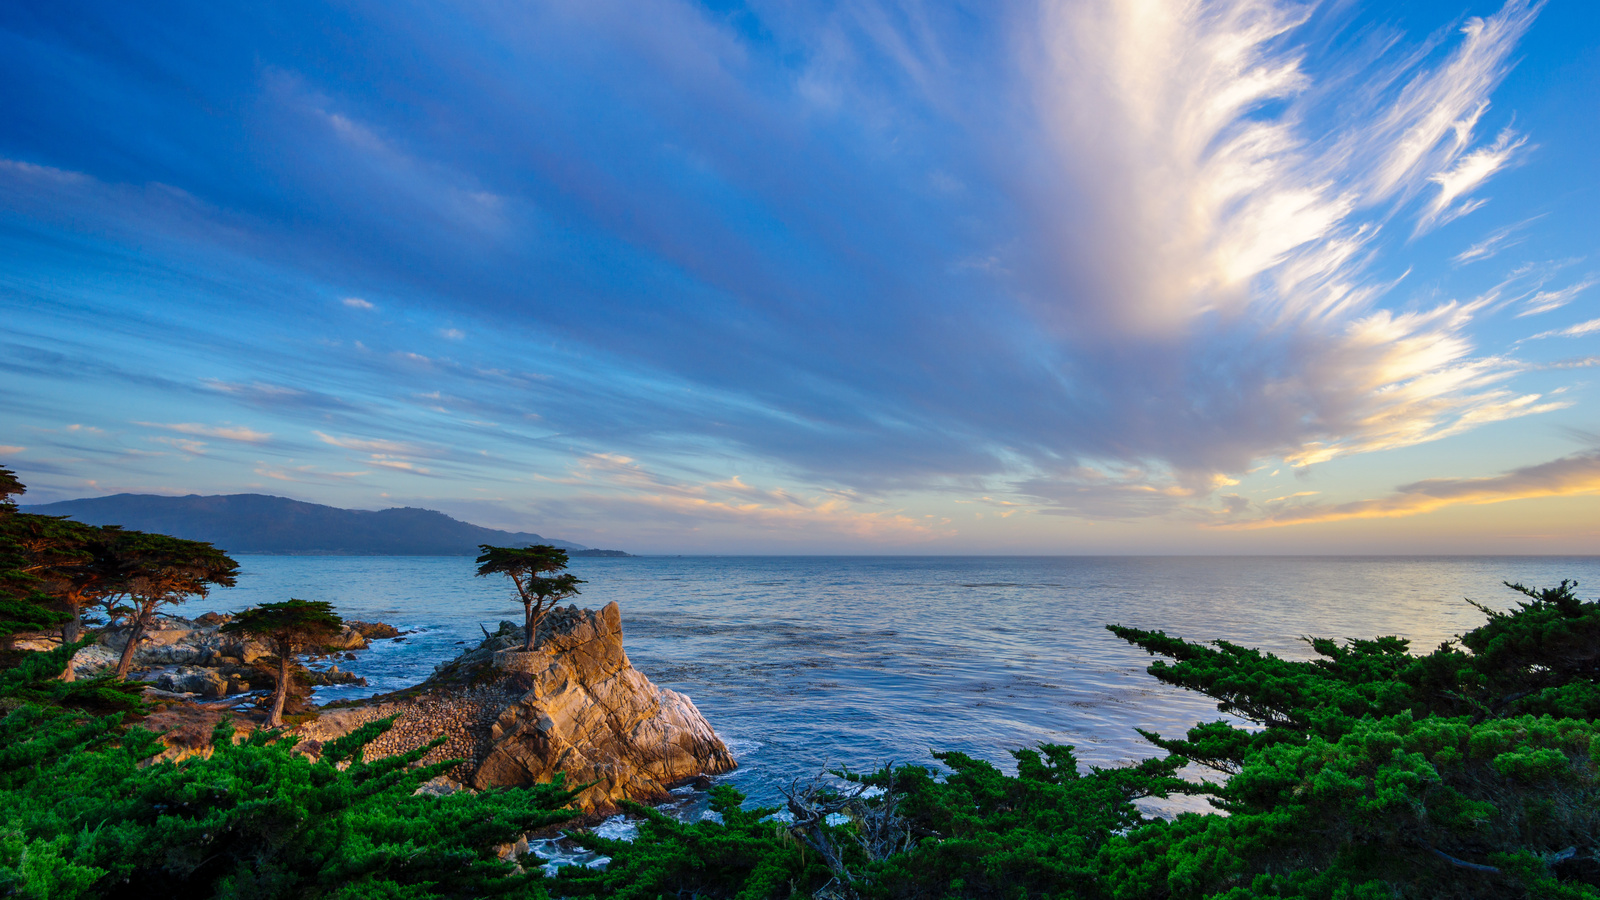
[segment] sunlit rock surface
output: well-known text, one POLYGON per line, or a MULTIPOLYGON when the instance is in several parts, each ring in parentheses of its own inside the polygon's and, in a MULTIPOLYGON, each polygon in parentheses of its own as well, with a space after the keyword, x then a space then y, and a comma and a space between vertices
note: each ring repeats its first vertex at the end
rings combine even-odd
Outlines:
POLYGON ((393 714, 399 717, 394 728, 367 747, 368 759, 409 751, 442 736, 445 742, 426 756, 429 761, 458 758, 466 761, 452 773, 459 782, 475 788, 536 784, 565 771, 568 784, 596 783, 578 798, 587 811, 611 810, 621 798, 647 803, 666 798, 671 787, 699 776, 723 773, 737 767, 729 751, 687 696, 657 687, 631 665, 624 650, 619 608, 613 603, 600 610, 556 609, 541 623, 538 648, 524 653, 522 630, 505 623, 476 648, 443 667, 417 688, 347 707, 325 709, 318 720, 300 727, 309 748, 343 735, 366 722, 393 714))

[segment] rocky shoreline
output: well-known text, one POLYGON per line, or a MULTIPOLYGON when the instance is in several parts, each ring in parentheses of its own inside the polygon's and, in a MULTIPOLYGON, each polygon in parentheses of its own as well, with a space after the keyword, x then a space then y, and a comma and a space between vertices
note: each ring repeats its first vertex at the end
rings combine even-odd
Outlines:
MULTIPOLYGON (((429 789, 439 792, 535 784, 564 773, 569 785, 590 785, 576 800, 587 815, 615 812, 621 799, 650 803, 668 799, 673 788, 733 770, 738 764, 687 695, 659 688, 632 666, 623 648, 620 610, 614 602, 599 610, 556 608, 542 621, 535 651, 523 651, 524 631, 509 622, 411 688, 362 700, 310 705, 311 686, 366 683, 364 678, 339 668, 378 640, 405 640, 402 632, 387 624, 350 621, 325 652, 311 656, 294 674, 289 719, 305 753, 316 757, 323 744, 374 720, 393 716, 394 725, 366 747, 365 757, 375 759, 405 753, 442 739, 421 762, 462 761, 429 789)), ((164 733, 168 759, 210 752, 211 729, 227 715, 245 732, 264 722, 259 706, 276 682, 275 667, 263 664, 272 652, 263 642, 220 631, 230 615, 210 612, 195 618, 159 616, 135 651, 132 676, 149 684, 145 695, 159 707, 144 724, 164 733)), ((114 668, 127 638, 127 630, 108 629, 70 661, 75 678, 88 678, 114 668)), ((38 634, 24 649, 51 649, 59 638, 38 634)))
MULTIPOLYGON (((221 627, 233 618, 227 613, 209 612, 192 619, 175 616, 157 616, 136 649, 129 677, 152 683, 159 692, 215 701, 239 694, 253 694, 275 685, 274 669, 259 664, 272 654, 270 647, 258 640, 221 632, 221 627)), ((389 624, 349 621, 323 652, 306 656, 306 660, 320 665, 297 669, 297 681, 304 687, 338 684, 365 684, 365 679, 340 669, 337 661, 355 661, 354 652, 369 648, 373 641, 400 638, 404 633, 389 624)), ((126 628, 111 628, 101 631, 96 642, 77 651, 70 663, 75 678, 89 678, 114 668, 129 636, 126 628)), ((51 650, 61 645, 59 635, 41 634, 16 641, 18 650, 51 650)))

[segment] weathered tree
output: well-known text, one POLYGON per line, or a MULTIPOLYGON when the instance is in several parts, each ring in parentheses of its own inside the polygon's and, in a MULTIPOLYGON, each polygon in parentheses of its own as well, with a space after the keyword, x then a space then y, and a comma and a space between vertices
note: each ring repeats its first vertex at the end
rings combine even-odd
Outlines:
POLYGON ((17 479, 14 471, 4 467, 0 467, 0 515, 16 511, 16 504, 12 498, 25 492, 25 486, 17 479))
MULTIPOLYGON (((64 517, 15 513, 0 522, 0 531, 22 551, 24 559, 21 571, 31 578, 54 614, 65 616, 60 623, 63 644, 77 643, 82 637, 82 613, 85 607, 98 604, 107 597, 121 592, 124 579, 107 550, 121 532, 116 526, 101 527, 83 524, 64 517)), ((74 680, 70 664, 62 674, 63 681, 74 680)))
POLYGON ((0 467, 0 645, 9 649, 12 636, 20 632, 38 631, 54 627, 64 620, 65 616, 53 607, 52 597, 46 592, 46 583, 32 571, 33 561, 25 539, 31 519, 45 518, 18 513, 12 497, 24 492, 25 488, 11 470, 0 467))
POLYGON ((119 592, 122 578, 108 549, 122 532, 118 526, 92 526, 63 517, 17 513, 0 526, 23 550, 27 559, 23 571, 40 580, 43 590, 63 606, 69 617, 62 626, 64 642, 76 642, 81 636, 81 614, 84 607, 97 604, 104 596, 119 592))
POLYGON ((109 618, 124 617, 130 630, 116 670, 117 677, 126 678, 137 646, 153 619, 159 606, 183 603, 191 596, 206 596, 212 586, 233 586, 237 573, 237 563, 210 543, 134 531, 122 531, 104 548, 110 559, 106 563, 115 573, 119 592, 107 595, 103 602, 109 618))
POLYGON ((324 646, 340 633, 344 621, 332 609, 328 602, 291 599, 285 602, 265 603, 241 612, 219 630, 224 632, 258 637, 268 643, 277 658, 278 674, 267 726, 271 728, 281 727, 283 710, 289 689, 293 660, 297 652, 324 646))
POLYGON ((477 559, 477 576, 502 575, 510 578, 525 609, 525 651, 531 651, 536 645, 537 627, 547 613, 563 600, 580 594, 577 585, 585 583, 570 573, 561 572, 568 566, 567 552, 550 545, 532 545, 525 548, 507 548, 480 545, 481 554, 477 559))

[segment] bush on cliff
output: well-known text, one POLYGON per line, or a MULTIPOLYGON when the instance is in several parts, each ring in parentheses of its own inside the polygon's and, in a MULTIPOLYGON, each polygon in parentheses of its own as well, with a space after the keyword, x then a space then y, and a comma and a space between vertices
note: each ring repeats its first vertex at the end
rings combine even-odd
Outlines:
POLYGON ((1174 661, 1149 667, 1158 679, 1217 698, 1220 709, 1252 722, 1247 728, 1220 721, 1198 725, 1180 740, 1146 736, 1175 755, 1206 763, 1233 777, 1212 788, 1213 802, 1229 816, 1180 816, 1175 822, 1151 822, 1110 842, 1105 861, 1108 883, 1117 897, 1600 897, 1600 786, 1595 772, 1600 743, 1600 602, 1582 602, 1566 580, 1552 589, 1507 585, 1528 598, 1508 613, 1485 609, 1489 622, 1426 655, 1411 655, 1406 641, 1392 637, 1341 644, 1321 639, 1308 641, 1321 660, 1289 661, 1223 642, 1207 647, 1151 632, 1112 626, 1117 635, 1174 661))
MULTIPOLYGON (((438 797, 414 793, 420 784, 448 769, 455 761, 415 767, 427 749, 368 762, 360 749, 389 727, 389 720, 378 721, 324 747, 317 762, 294 752, 294 739, 273 731, 258 731, 236 744, 232 725, 224 721, 214 733, 210 754, 174 761, 152 761, 164 749, 154 733, 124 724, 121 716, 89 717, 29 703, 0 718, 0 894, 44 898, 172 896, 229 898, 546 896, 537 880, 509 877, 513 867, 497 857, 495 849, 525 832, 566 820, 571 794, 560 785, 438 797)), ((61 660, 47 660, 41 671, 60 670, 61 660)))

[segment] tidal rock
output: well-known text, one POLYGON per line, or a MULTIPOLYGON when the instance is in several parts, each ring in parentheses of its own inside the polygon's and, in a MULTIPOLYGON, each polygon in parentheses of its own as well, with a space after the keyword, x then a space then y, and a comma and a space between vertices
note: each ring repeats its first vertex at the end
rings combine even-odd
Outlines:
POLYGON ((338 635, 329 640, 326 646, 326 651, 343 651, 365 649, 369 646, 368 638, 359 630, 352 626, 356 623, 346 623, 338 635))
POLYGON ((347 622, 347 626, 357 632, 367 640, 391 639, 399 636, 404 633, 392 625, 379 622, 366 622, 358 620, 351 620, 347 622))
POLYGON ((478 789, 546 782, 563 772, 568 784, 596 783, 577 798, 586 811, 611 811, 620 799, 649 802, 666 798, 671 786, 737 767, 729 751, 687 696, 657 687, 632 666, 625 653, 619 608, 614 602, 599 610, 554 609, 541 624, 537 648, 523 652, 523 634, 509 623, 407 695, 340 709, 330 709, 300 730, 304 738, 326 742, 378 717, 398 715, 396 726, 366 748, 368 759, 409 751, 441 736, 446 742, 425 759, 466 759, 452 774, 459 782, 478 789))
POLYGON ((365 677, 341 670, 336 666, 330 666, 327 670, 320 671, 308 668, 304 674, 304 680, 307 684, 316 686, 335 685, 351 685, 366 686, 367 682, 365 677))

